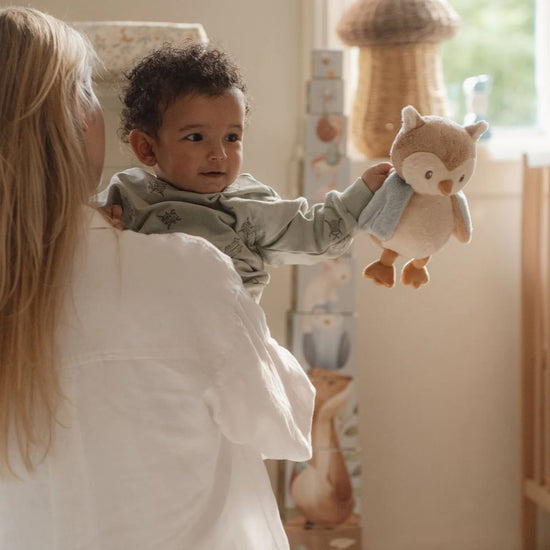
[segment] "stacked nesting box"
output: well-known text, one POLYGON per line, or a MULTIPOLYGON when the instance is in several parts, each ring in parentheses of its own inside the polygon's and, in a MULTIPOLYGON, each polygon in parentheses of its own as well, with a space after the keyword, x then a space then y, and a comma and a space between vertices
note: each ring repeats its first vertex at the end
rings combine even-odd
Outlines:
MULTIPOLYGON (((356 361, 354 295, 355 260, 349 252, 335 260, 328 260, 315 266, 296 266, 294 274, 293 310, 289 316, 289 332, 290 348, 309 375, 317 391, 312 429, 313 457, 308 463, 285 462, 282 489, 285 527, 289 538, 291 550, 315 550, 341 548, 361 550, 361 539, 359 497, 360 485, 360 463, 358 433, 358 410, 354 384, 356 361)), ((302 195, 313 203, 322 201, 326 193, 333 189, 342 190, 350 184, 350 164, 345 152, 348 121, 343 114, 344 98, 344 83, 342 79, 342 52, 338 50, 314 50, 312 57, 312 78, 308 85, 308 111, 306 118, 302 195)))

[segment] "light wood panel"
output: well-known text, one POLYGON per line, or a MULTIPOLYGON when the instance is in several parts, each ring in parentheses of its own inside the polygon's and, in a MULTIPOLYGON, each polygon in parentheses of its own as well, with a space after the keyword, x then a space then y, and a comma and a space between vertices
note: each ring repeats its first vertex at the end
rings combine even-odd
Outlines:
POLYGON ((550 154, 524 155, 523 162, 522 241, 522 383, 521 387, 522 395, 522 546, 523 550, 536 550, 536 519, 538 507, 550 512, 550 368, 550 325, 549 321, 550 303, 550 240, 549 236, 550 200, 549 185, 550 177, 550 154))

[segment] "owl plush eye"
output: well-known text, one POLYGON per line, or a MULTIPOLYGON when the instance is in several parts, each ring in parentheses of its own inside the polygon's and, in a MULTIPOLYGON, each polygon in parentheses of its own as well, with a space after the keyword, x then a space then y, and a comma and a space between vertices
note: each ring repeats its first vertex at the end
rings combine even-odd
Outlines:
POLYGON ((425 178, 430 180, 433 175, 433 171, 429 170, 425 173, 425 178))

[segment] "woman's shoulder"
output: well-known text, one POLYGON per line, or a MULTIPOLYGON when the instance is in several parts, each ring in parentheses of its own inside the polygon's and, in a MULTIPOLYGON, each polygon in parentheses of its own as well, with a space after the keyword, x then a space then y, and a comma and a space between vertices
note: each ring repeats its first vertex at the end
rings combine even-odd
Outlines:
POLYGON ((120 231, 111 227, 97 211, 92 216, 90 227, 90 245, 88 252, 94 259, 91 265, 120 265, 126 273, 134 273, 132 277, 161 282, 180 280, 182 284, 186 282, 190 284, 220 280, 233 284, 240 280, 230 259, 204 238, 177 232, 166 234, 145 234, 127 230, 120 231))
POLYGON ((76 311, 78 319, 83 320, 88 328, 86 335, 81 333, 80 322, 74 326, 82 345, 93 355, 115 350, 121 353, 138 349, 161 355, 199 345, 198 337, 207 343, 210 328, 214 332, 235 314, 238 295, 243 286, 229 259, 204 239, 179 233, 146 235, 130 231, 120 231, 102 223, 98 213, 77 258, 73 274, 73 289, 67 304, 70 312, 76 311))
POLYGON ((135 265, 142 265, 145 271, 155 272, 155 279, 164 279, 176 286, 180 283, 193 286, 214 285, 218 288, 239 285, 241 281, 229 257, 222 253, 212 244, 204 238, 182 233, 153 234, 148 235, 131 231, 123 231, 121 236, 125 258, 125 263, 131 263, 135 265))
POLYGON ((201 237, 178 232, 166 234, 144 234, 131 231, 123 231, 122 233, 133 255, 151 258, 171 265, 172 269, 180 268, 186 271, 199 269, 203 270, 208 269, 220 271, 234 270, 229 257, 222 253, 212 244, 207 240, 201 237))

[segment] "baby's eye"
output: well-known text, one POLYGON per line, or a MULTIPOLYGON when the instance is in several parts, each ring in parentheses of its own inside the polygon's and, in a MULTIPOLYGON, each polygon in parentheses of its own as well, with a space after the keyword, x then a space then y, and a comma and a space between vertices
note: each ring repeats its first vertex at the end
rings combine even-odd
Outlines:
POLYGON ((203 137, 200 133, 194 133, 192 134, 186 135, 184 139, 193 142, 200 141, 204 138, 203 137))
POLYGON ((427 179, 431 179, 433 175, 433 171, 429 170, 425 173, 425 178, 427 179))
POLYGON ((463 182, 465 178, 465 175, 463 175, 459 178, 459 182, 463 182))
POLYGON ((240 136, 238 134, 234 133, 226 136, 226 141, 231 142, 235 142, 240 140, 240 136))

